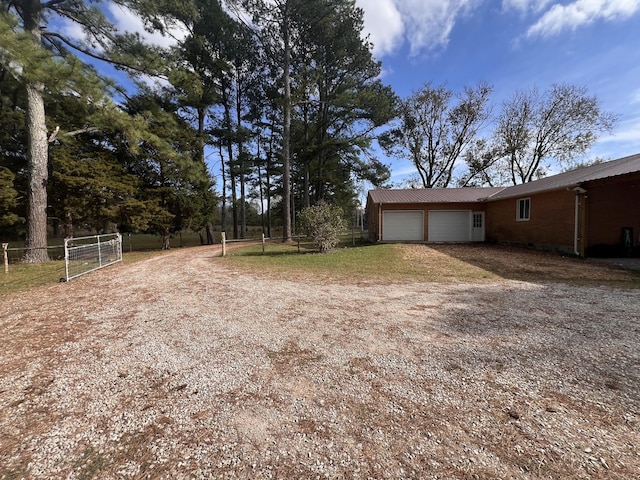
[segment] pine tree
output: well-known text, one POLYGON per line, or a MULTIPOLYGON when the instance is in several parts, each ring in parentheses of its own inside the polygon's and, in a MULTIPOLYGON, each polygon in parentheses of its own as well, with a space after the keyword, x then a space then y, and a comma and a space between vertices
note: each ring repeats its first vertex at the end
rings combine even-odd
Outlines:
MULTIPOLYGON (((57 137, 68 133, 64 125, 48 128, 46 121, 45 95, 52 92, 73 92, 89 103, 100 104, 105 103, 105 86, 94 71, 71 54, 71 49, 94 58, 108 60, 120 66, 136 70, 146 68, 150 71, 158 65, 146 60, 158 58, 142 53, 149 51, 141 49, 139 40, 135 35, 118 33, 99 8, 91 3, 78 0, 41 2, 37 0, 0 0, 0 42, 3 46, 0 62, 3 68, 8 72, 23 86, 26 97, 26 125, 27 141, 26 158, 28 177, 28 206, 25 262, 41 262, 47 260, 47 187, 49 180, 48 167, 49 145, 57 137), (71 21, 81 27, 86 35, 86 40, 77 40, 54 27, 63 25, 62 21, 71 21)), ((106 112, 117 114, 114 109, 106 108, 106 112)), ((123 5, 137 3, 133 1, 122 1, 123 5)))

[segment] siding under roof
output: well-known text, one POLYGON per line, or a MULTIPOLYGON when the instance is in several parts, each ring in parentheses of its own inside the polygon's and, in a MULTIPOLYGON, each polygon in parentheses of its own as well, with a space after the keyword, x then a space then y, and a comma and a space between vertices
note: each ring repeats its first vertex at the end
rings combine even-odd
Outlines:
POLYGON ((453 203, 476 202, 486 198, 504 189, 504 187, 497 187, 495 188, 444 188, 422 189, 371 190, 369 194, 373 202, 385 204, 395 203, 399 204, 404 203, 453 203))

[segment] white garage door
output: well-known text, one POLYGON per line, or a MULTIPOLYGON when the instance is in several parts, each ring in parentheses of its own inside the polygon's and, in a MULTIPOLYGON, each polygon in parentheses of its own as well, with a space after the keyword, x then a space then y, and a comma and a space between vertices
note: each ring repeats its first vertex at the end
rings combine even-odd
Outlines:
POLYGON ((428 213, 428 240, 434 242, 466 242, 471 240, 471 211, 436 211, 430 210, 428 213))
POLYGON ((424 241, 424 211, 383 211, 382 241, 424 241))

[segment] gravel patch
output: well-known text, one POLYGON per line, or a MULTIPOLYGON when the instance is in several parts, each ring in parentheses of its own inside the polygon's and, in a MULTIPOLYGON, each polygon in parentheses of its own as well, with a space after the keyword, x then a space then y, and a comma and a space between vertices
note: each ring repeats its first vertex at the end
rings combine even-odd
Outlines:
POLYGON ((0 478, 69 478, 307 478, 358 479, 381 478, 516 478, 633 479, 640 470, 640 290, 507 280, 477 284, 396 283, 348 285, 255 276, 235 269, 210 247, 176 251, 131 265, 118 265, 70 282, 3 298, 0 310, 2 345, 0 352, 0 478))

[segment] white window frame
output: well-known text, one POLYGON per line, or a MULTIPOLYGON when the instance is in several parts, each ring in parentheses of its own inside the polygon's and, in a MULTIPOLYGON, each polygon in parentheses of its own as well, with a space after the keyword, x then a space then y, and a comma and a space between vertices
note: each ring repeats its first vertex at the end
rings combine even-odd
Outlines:
POLYGON ((516 209, 516 221, 529 221, 531 214, 531 201, 530 196, 526 198, 522 198, 517 200, 516 209))
POLYGON ((484 228, 484 212, 472 212, 472 228, 484 228))

